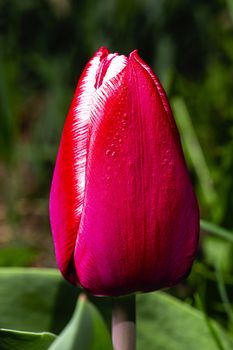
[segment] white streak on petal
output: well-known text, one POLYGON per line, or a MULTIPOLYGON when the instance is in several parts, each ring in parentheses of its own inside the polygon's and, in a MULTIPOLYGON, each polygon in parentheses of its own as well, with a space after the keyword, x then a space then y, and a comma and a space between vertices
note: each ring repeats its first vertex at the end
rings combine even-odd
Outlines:
POLYGON ((74 145, 76 145, 76 149, 74 151, 75 156, 74 162, 74 166, 76 169, 76 180, 75 182, 77 191, 80 195, 78 202, 79 205, 76 208, 76 213, 79 217, 82 211, 84 191, 85 186, 86 166, 87 144, 87 137, 89 125, 92 104, 93 96, 95 92, 96 72, 100 64, 101 57, 95 56, 93 60, 87 70, 79 89, 79 93, 75 102, 76 107, 74 109, 74 121, 72 127, 72 134, 74 138, 74 145))
MULTIPOLYGON (((112 59, 105 75, 103 79, 103 83, 107 82, 108 81, 112 78, 116 76, 117 74, 121 72, 126 65, 128 61, 128 58, 123 55, 119 55, 121 56, 116 56, 112 59)), ((109 57, 111 55, 108 55, 108 59, 109 57)))

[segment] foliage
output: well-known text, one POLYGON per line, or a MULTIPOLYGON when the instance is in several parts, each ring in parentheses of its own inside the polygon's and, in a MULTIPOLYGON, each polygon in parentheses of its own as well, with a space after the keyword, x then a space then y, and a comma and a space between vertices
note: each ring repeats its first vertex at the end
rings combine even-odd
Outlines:
MULTIPOLYGON (((12 349, 6 346, 17 337, 18 345, 17 349, 25 349, 29 336, 31 341, 34 339, 33 349, 43 349, 39 342, 42 338, 41 329, 59 335, 48 349, 75 349, 75 343, 80 350, 91 349, 111 349, 111 342, 105 322, 109 323, 109 313, 111 309, 111 298, 105 298, 89 296, 90 301, 82 294, 82 290, 72 287, 62 279, 56 270, 43 269, 4 268, 0 270, 0 282, 3 287, 0 291, 0 325, 6 328, 22 328, 23 332, 8 330, 0 331, 0 340, 9 337, 4 350, 12 349), (71 317, 71 320, 61 333, 61 330, 71 317), (76 298, 79 294, 79 300, 75 309, 76 298), (19 334, 21 338, 21 345, 19 341, 19 334), (49 292, 45 294, 45 288, 49 292), (24 330, 30 329, 30 333, 24 330)), ((137 296, 137 343, 138 349, 144 349, 181 350, 189 348, 191 350, 203 349, 218 350, 218 344, 210 331, 209 324, 225 350, 230 350, 233 345, 233 339, 215 322, 206 319, 201 312, 190 306, 185 304, 162 292, 142 294, 137 296)), ((46 333, 46 337, 51 341, 51 333, 46 333)))

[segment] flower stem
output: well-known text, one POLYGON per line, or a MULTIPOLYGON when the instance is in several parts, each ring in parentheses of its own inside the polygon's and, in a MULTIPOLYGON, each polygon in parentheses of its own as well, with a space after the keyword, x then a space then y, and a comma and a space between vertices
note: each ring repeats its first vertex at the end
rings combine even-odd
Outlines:
POLYGON ((131 295, 126 297, 119 297, 113 298, 112 321, 112 341, 114 350, 136 350, 136 332, 135 309, 135 295, 131 295))

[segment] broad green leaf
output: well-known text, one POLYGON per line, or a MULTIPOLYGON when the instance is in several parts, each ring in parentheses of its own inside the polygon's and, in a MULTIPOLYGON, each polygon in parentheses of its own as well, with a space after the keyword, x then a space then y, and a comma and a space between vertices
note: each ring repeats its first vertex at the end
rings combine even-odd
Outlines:
POLYGON ((47 350, 54 340, 55 340, 56 336, 50 333, 45 332, 41 333, 25 332, 8 329, 0 329, 0 349, 3 350, 47 350))
MULTIPOLYGON (((0 268, 0 327, 39 332, 46 331, 58 334, 68 323, 73 313, 78 295, 80 294, 81 290, 73 287, 63 280, 58 271, 51 269, 32 269, 0 268)), ((169 295, 162 292, 154 292, 156 293, 141 294, 137 296, 137 326, 138 330, 137 335, 138 350, 150 349, 151 350, 217 350, 216 345, 206 323, 204 316, 201 312, 169 295)), ((109 326, 110 322, 111 298, 92 297, 88 296, 104 317, 105 321, 109 326)), ((233 344, 232 339, 215 323, 213 323, 227 350, 233 349, 233 344)))
POLYGON ((58 334, 65 326, 68 322, 73 312, 79 291, 78 289, 65 282, 60 276, 57 270, 53 269, 5 268, 0 268, 0 327, 5 328, 28 331, 35 332, 40 332, 47 331, 58 334))
POLYGON ((93 304, 90 303, 84 295, 80 295, 78 303, 73 316, 68 324, 60 335, 55 341, 49 348, 49 350, 73 350, 77 349, 82 350, 97 350, 101 349, 108 350, 112 350, 111 339, 110 335, 103 320, 101 316, 93 304))
POLYGON ((202 312, 205 318, 206 324, 208 327, 210 333, 216 345, 219 350, 226 350, 225 346, 223 343, 220 335, 216 328, 214 327, 213 323, 206 312, 205 308, 198 294, 196 294, 195 297, 196 304, 198 307, 202 312))
MULTIPOLYGON (((156 292, 138 296, 137 301, 138 314, 137 323, 137 333, 138 349, 141 350, 145 349, 174 350, 219 350, 217 345, 210 331, 203 313, 186 304, 179 301, 171 296, 161 292, 156 292)), ((212 322, 213 327, 227 350, 233 349, 233 339, 226 335, 226 334, 217 323, 212 322)))
MULTIPOLYGON (((74 310, 78 295, 83 291, 80 289, 71 285, 64 280, 56 269, 12 268, 0 268, 0 327, 35 332, 41 332, 46 331, 59 334, 69 321, 74 310)), ((102 314, 109 324, 111 305, 108 298, 97 298, 89 296, 100 309, 102 314)))

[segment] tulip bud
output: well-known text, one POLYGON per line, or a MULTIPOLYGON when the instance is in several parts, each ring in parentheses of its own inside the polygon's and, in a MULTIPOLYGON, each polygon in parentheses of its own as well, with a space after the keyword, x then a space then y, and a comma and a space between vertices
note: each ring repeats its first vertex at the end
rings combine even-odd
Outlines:
POLYGON ((135 50, 128 57, 115 54, 109 54, 107 48, 100 48, 88 63, 80 79, 64 126, 52 181, 50 200, 50 218, 58 266, 65 278, 74 284, 80 285, 88 291, 96 295, 122 295, 137 291, 150 291, 174 285, 186 276, 189 272, 197 250, 199 230, 199 211, 185 162, 178 132, 166 95, 158 79, 151 69, 139 56, 135 50))

